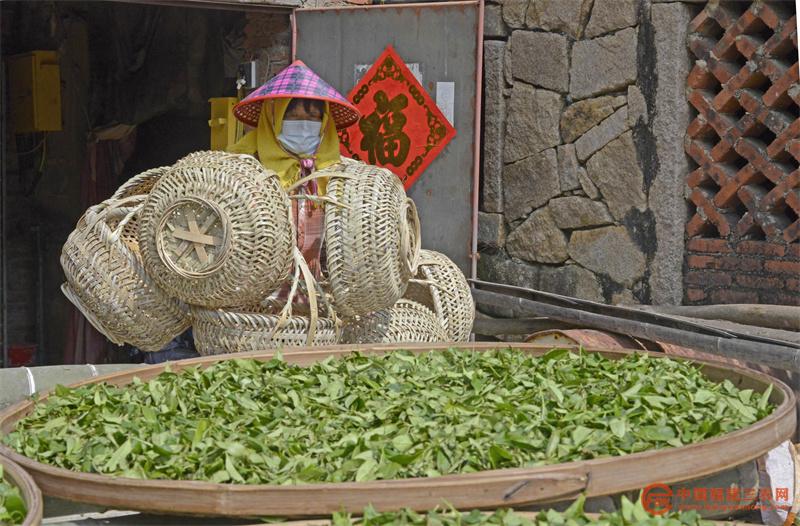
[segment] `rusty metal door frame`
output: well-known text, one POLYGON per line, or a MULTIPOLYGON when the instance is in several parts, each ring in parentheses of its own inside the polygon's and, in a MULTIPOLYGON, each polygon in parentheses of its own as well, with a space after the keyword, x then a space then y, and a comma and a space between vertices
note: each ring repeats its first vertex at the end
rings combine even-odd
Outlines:
POLYGON ((297 40, 297 29, 296 12, 355 11, 407 8, 417 9, 462 6, 475 6, 478 10, 478 19, 476 37, 477 42, 475 99, 472 185, 471 240, 469 257, 471 278, 475 279, 477 275, 477 261, 478 255, 477 244, 480 183, 481 122, 481 112, 483 65, 483 36, 484 14, 484 0, 462 0, 449 2, 389 4, 357 6, 345 6, 310 8, 299 8, 293 9, 290 17, 292 32, 292 41, 291 45, 292 61, 296 60, 297 40))

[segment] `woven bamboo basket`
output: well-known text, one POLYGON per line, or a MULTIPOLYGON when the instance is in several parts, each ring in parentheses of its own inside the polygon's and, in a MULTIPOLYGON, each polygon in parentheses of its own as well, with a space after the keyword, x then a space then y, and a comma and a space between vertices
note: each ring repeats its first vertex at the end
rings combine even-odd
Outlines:
POLYGON ((338 342, 336 321, 331 318, 317 318, 313 326, 310 316, 296 315, 288 316, 279 327, 281 316, 275 309, 253 307, 234 311, 192 308, 193 332, 196 349, 202 356, 293 347, 332 345, 338 342), (315 327, 310 343, 308 337, 311 327, 315 327))
POLYGON ((449 341, 446 333, 433 312, 422 304, 406 299, 400 299, 395 305, 389 308, 346 320, 343 326, 341 343, 356 344, 383 343, 433 343, 449 341))
POLYGON ((340 323, 327 296, 313 277, 302 255, 296 248, 294 252, 295 274, 287 299, 283 301, 270 298, 255 306, 229 310, 212 310, 193 307, 191 311, 195 344, 200 355, 211 355, 290 347, 332 345, 338 343, 340 332, 340 323), (294 303, 298 292, 305 293, 309 304, 294 303))
POLYGON ((471 332, 475 314, 475 306, 467 280, 456 264, 443 254, 429 250, 422 250, 420 257, 416 279, 409 283, 406 293, 404 297, 418 302, 426 306, 434 312, 437 318, 444 328, 449 339, 453 341, 467 341, 471 332))
POLYGON ((188 310, 184 304, 166 294, 148 275, 143 268, 137 238, 137 221, 145 195, 135 195, 119 200, 110 199, 87 210, 62 248, 61 263, 68 282, 62 289, 67 297, 84 315, 93 326, 111 341, 119 345, 128 343, 144 351, 157 351, 189 327, 188 310))
POLYGON ((186 303, 213 309, 258 303, 286 279, 291 266, 294 232, 290 216, 290 202, 275 173, 264 169, 253 156, 228 154, 223 152, 198 152, 184 158, 163 174, 151 191, 143 210, 139 237, 145 267, 160 286, 186 303))
POLYGON ((415 203, 406 196, 400 180, 388 170, 348 160, 331 170, 322 170, 317 174, 331 176, 327 189, 327 197, 339 205, 327 205, 325 217, 325 238, 327 271, 336 309, 341 315, 350 317, 391 307, 404 293, 409 279, 415 274, 420 248, 420 226, 415 203))
POLYGON ((138 195, 145 195, 149 194, 155 184, 170 167, 157 167, 141 173, 133 177, 123 184, 118 189, 110 199, 121 199, 138 195))

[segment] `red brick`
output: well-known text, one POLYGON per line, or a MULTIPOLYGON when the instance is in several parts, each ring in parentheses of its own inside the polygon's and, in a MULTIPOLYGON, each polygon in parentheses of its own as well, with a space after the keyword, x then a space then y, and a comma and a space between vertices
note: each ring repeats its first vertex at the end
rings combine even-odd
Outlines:
POLYGON ((786 281, 786 289, 792 291, 800 292, 800 280, 796 279, 789 279, 787 280, 786 281))
POLYGON ((726 304, 739 303, 758 303, 759 299, 757 292, 747 291, 743 291, 727 289, 720 289, 712 292, 711 295, 711 299, 712 303, 726 304))
POLYGON ((787 254, 790 258, 799 259, 800 259, 800 243, 794 243, 788 246, 787 254))
POLYGON ((718 84, 718 82, 712 74, 706 68, 702 68, 695 64, 690 72, 686 82, 688 87, 702 89, 714 89, 718 84))
POLYGON ((782 20, 782 18, 778 12, 771 6, 767 4, 758 6, 758 17, 768 26, 773 30, 776 30, 780 24, 782 20))
POLYGON ((724 272, 708 271, 695 271, 689 270, 686 275, 686 283, 688 284, 699 285, 707 287, 716 286, 727 286, 731 284, 731 278, 730 274, 724 272))
POLYGON ((784 240, 788 242, 795 242, 800 240, 800 220, 793 223, 789 226, 784 229, 783 236, 784 240))
POLYGON ((687 222, 686 231, 687 235, 691 236, 698 235, 702 233, 706 227, 706 220, 697 213, 687 222))
POLYGON ((704 300, 706 297, 706 293, 702 289, 690 288, 686 290, 686 297, 689 302, 698 302, 704 300))
POLYGON ((742 241, 735 246, 735 252, 741 254, 751 254, 778 257, 783 257, 785 253, 785 247, 782 245, 758 241, 751 241, 742 241))
POLYGON ((703 269, 730 270, 748 272, 761 270, 762 266, 761 261, 757 259, 738 256, 716 256, 696 255, 692 254, 687 257, 687 264, 690 269, 703 269))
POLYGON ((765 268, 768 272, 788 274, 798 276, 800 276, 800 262, 769 260, 764 263, 765 268))
POLYGON ((765 92, 762 98, 765 105, 772 107, 782 95, 786 94, 791 87, 796 84, 798 76, 798 64, 796 63, 786 71, 783 77, 772 83, 771 87, 765 92))
POLYGON ((736 142, 736 152, 751 163, 766 177, 774 182, 779 180, 788 174, 785 170, 775 163, 771 162, 766 153, 766 150, 759 145, 751 138, 746 137, 736 142))
POLYGON ((762 263, 759 259, 733 256, 729 256, 727 257, 720 257, 716 259, 714 268, 727 270, 748 271, 754 271, 761 270, 762 263))
POLYGON ((735 279, 735 283, 744 287, 753 288, 773 289, 778 290, 784 287, 784 282, 782 279, 750 275, 737 275, 735 279))
POLYGON ((688 250, 697 252, 716 253, 731 253, 732 251, 726 240, 695 238, 690 240, 687 245, 688 250))
POLYGON ((710 268, 714 268, 715 258, 710 256, 689 255, 687 259, 687 264, 689 268, 700 269, 710 268))
POLYGON ((697 208, 701 210, 710 223, 714 225, 721 237, 727 237, 731 232, 731 223, 728 216, 730 215, 718 209, 713 203, 713 194, 708 190, 697 187, 693 189, 690 198, 697 208))
MULTIPOLYGON (((714 162, 706 146, 698 141, 692 139, 692 137, 687 137, 684 143, 686 152, 696 163, 702 167, 710 164, 714 162)), ((689 102, 693 102, 692 98, 695 94, 691 92, 689 102)), ((699 94, 698 96, 702 101, 702 98, 699 94)))

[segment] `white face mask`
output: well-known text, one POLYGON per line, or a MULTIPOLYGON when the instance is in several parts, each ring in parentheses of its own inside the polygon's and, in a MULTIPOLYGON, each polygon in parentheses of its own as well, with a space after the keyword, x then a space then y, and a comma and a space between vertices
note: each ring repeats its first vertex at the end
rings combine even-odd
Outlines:
POLYGON ((321 122, 317 121, 301 120, 284 120, 282 126, 278 139, 285 149, 298 155, 311 155, 315 153, 320 143, 321 122))

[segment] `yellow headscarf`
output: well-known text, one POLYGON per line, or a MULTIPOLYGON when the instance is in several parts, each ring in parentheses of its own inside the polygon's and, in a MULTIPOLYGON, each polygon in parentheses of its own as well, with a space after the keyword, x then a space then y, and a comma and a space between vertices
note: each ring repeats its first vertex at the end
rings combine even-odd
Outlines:
MULTIPOLYGON (((263 101, 257 128, 244 135, 242 139, 227 149, 231 153, 257 154, 263 167, 276 171, 283 187, 287 188, 297 181, 300 171, 300 163, 298 157, 284 149, 277 138, 281 132, 283 119, 291 98, 280 98, 263 101)), ((318 171, 341 161, 339 141, 334 121, 331 116, 329 103, 324 101, 324 112, 321 129, 321 141, 315 156, 315 166, 318 171)), ((322 178, 318 180, 320 196, 326 193, 327 178, 322 178)))

